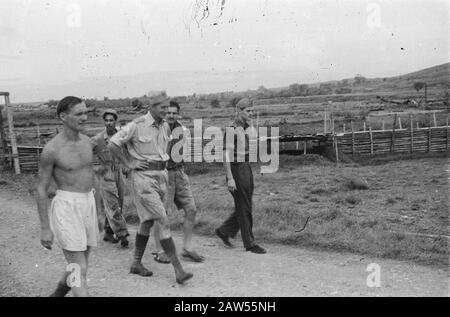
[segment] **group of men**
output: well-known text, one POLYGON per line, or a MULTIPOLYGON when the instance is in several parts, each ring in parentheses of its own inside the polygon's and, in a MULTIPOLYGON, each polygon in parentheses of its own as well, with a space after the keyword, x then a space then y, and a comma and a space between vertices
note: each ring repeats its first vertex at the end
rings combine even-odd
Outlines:
MULTIPOLYGON (((127 225, 122 212, 124 205, 124 169, 128 175, 133 200, 139 219, 139 224, 134 243, 135 247, 130 272, 142 276, 153 276, 152 272, 143 265, 142 261, 152 227, 155 240, 155 261, 162 263, 172 263, 177 283, 182 284, 193 277, 192 273, 185 271, 179 259, 171 233, 167 211, 173 203, 185 213, 183 228, 184 238, 181 257, 196 262, 202 262, 206 259, 195 251, 192 239, 197 210, 183 162, 175 159, 171 156, 173 145, 185 136, 174 138, 171 132, 178 128, 185 129, 180 122, 180 105, 174 101, 162 100, 147 105, 148 113, 135 119, 119 130, 115 127, 119 116, 114 109, 106 110, 103 114, 105 129, 91 139, 83 133, 88 111, 86 105, 80 98, 69 96, 62 99, 57 106, 57 114, 65 128, 45 146, 40 159, 39 178, 36 197, 41 227, 41 245, 50 250, 54 239, 61 248, 68 264, 73 270, 66 270, 51 296, 64 297, 71 289, 74 296, 88 296, 86 281, 90 249, 96 246, 99 238, 98 209, 105 215, 104 232, 104 241, 119 243, 124 247, 129 246, 127 225), (48 191, 52 180, 56 183, 57 191, 49 206, 48 191)), ((248 157, 248 137, 244 150, 245 162, 238 162, 229 158, 236 157, 241 147, 235 146, 233 151, 224 148, 224 163, 228 188, 234 198, 235 210, 227 220, 216 230, 216 234, 226 246, 232 247, 230 240, 240 231, 246 250, 258 254, 267 252, 255 243, 252 231, 252 212, 253 176, 248 157)), ((236 118, 232 126, 248 128, 253 113, 251 101, 243 98, 236 106, 236 118)))

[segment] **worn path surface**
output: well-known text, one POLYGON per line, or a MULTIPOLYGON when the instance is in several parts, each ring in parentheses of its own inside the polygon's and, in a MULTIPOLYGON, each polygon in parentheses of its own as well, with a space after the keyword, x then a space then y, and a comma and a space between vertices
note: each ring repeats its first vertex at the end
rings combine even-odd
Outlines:
MULTIPOLYGON (((176 284, 171 266, 155 263, 148 249, 143 262, 154 272, 154 277, 144 278, 128 274, 128 268, 132 254, 135 227, 131 227, 132 235, 130 249, 122 249, 117 245, 106 244, 101 242, 98 248, 93 251, 88 276, 90 293, 94 296, 433 296, 449 296, 449 282, 448 271, 431 267, 421 266, 407 262, 373 258, 352 254, 321 252, 280 245, 267 245, 268 255, 256 255, 245 252, 237 240, 235 249, 226 249, 216 238, 196 237, 199 252, 207 257, 207 261, 202 264, 183 262, 186 268, 194 273, 194 278, 183 287, 176 284), (381 287, 367 287, 367 278, 370 273, 365 271, 370 263, 377 263, 381 270, 381 287)), ((61 251, 56 245, 51 252, 40 247, 38 216, 32 197, 16 193, 0 185, 0 296, 47 296, 53 289, 65 266, 64 258, 61 251)), ((181 246, 181 235, 175 234, 176 245, 181 246)))

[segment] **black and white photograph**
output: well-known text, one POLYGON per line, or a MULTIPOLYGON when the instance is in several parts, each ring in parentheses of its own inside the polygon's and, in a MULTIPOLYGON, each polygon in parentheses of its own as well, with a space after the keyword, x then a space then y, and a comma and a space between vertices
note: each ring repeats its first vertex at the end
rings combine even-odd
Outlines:
POLYGON ((449 253, 450 139, 450 2, 441 0, 5 0, 0 3, 0 297, 157 297, 150 304, 169 312, 192 312, 202 315, 218 312, 286 312, 286 298, 323 297, 450 297, 449 253))

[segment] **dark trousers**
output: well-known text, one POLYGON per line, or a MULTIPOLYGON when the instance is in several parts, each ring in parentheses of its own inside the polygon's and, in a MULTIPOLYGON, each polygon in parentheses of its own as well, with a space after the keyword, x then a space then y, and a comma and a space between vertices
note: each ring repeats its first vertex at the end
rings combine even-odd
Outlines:
POLYGON ((231 163, 231 171, 236 184, 236 191, 232 192, 233 199, 234 197, 235 210, 221 226, 219 229, 220 232, 230 237, 235 237, 240 229, 243 242, 245 248, 250 248, 255 244, 252 229, 253 225, 252 212, 252 199, 254 188, 253 175, 250 163, 243 162, 241 163, 231 163))

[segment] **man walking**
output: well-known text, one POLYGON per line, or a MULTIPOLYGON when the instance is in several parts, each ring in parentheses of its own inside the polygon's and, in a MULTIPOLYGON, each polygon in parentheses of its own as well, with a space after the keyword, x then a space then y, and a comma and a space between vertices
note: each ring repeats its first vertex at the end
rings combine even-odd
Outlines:
POLYGON ((121 247, 127 247, 129 243, 127 239, 129 235, 127 228, 126 222, 122 214, 124 194, 124 177, 122 172, 122 168, 119 162, 111 153, 107 146, 112 136, 117 133, 116 124, 118 117, 117 112, 113 109, 107 109, 102 115, 105 125, 105 129, 91 139, 93 146, 94 153, 97 157, 100 165, 95 168, 96 173, 99 183, 97 195, 99 196, 100 206, 96 206, 103 211, 106 217, 104 227, 104 236, 103 240, 115 243, 121 242, 121 247))
MULTIPOLYGON (((169 180, 168 187, 168 193, 166 201, 166 211, 170 210, 173 203, 175 203, 177 209, 183 209, 185 214, 183 228, 184 236, 182 257, 195 262, 203 262, 205 258, 193 250, 193 232, 197 210, 190 186, 188 177, 184 170, 184 166, 183 161, 179 162, 174 161, 171 153, 173 145, 178 142, 182 141, 184 133, 180 133, 180 137, 176 139, 174 138, 169 142, 168 153, 170 156, 167 167, 169 180)), ((186 129, 178 120, 180 116, 180 106, 176 101, 171 101, 166 113, 166 119, 172 133, 176 128, 181 130, 177 132, 182 132, 186 129)), ((154 232, 156 249, 154 260, 161 263, 170 263, 170 261, 164 252, 159 242, 159 227, 155 226, 154 232)))
MULTIPOLYGON (((249 160, 249 138, 248 133, 242 134, 235 130, 234 141, 234 151, 232 152, 227 144, 225 136, 224 145, 224 166, 226 173, 227 186, 232 195, 234 200, 235 210, 223 224, 215 230, 216 235, 223 241, 226 246, 233 247, 228 238, 234 238, 239 230, 246 250, 257 254, 263 254, 267 251, 255 243, 252 229, 253 225, 252 210, 252 199, 254 188, 253 175, 249 160), (244 162, 238 162, 238 157, 244 157, 244 162), (246 146, 238 146, 241 141, 246 146)), ((248 129, 253 115, 252 102, 248 99, 244 98, 237 103, 236 108, 236 117, 231 127, 236 128, 248 129)))
POLYGON ((87 118, 87 108, 84 102, 76 97, 69 96, 62 99, 57 106, 57 114, 64 126, 64 130, 57 135, 44 147, 39 164, 39 179, 36 198, 41 227, 41 245, 47 249, 52 249, 53 238, 62 249, 68 264, 67 270, 64 274, 52 296, 57 297, 63 297, 71 290, 75 296, 88 296, 87 285, 87 271, 89 254, 91 247, 96 247, 99 235, 95 201, 93 190, 94 185, 93 156, 90 139, 79 132, 84 130, 83 125, 87 118), (57 186, 56 194, 48 211, 48 188, 53 178, 57 186))
POLYGON ((170 136, 170 128, 164 120, 165 114, 164 101, 161 100, 150 105, 148 113, 134 120, 128 124, 111 138, 108 147, 121 163, 131 170, 132 193, 140 222, 136 237, 134 259, 130 269, 130 273, 146 276, 151 276, 153 273, 143 266, 141 262, 149 237, 150 230, 154 222, 160 227, 160 244, 174 267, 177 283, 181 284, 193 277, 192 273, 185 272, 177 256, 175 245, 170 232, 169 223, 164 204, 165 197, 167 193, 168 176, 166 166, 169 159, 167 149, 170 136), (126 144, 128 155, 122 154, 122 148, 126 144))

